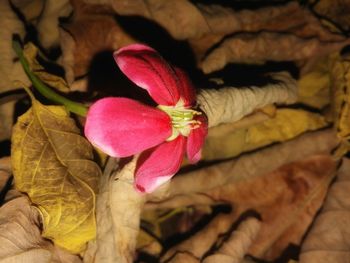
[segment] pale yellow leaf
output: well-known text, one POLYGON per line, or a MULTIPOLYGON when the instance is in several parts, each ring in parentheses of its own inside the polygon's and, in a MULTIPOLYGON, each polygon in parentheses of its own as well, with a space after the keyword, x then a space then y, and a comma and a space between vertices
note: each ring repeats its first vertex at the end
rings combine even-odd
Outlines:
POLYGON ((322 115, 302 110, 284 108, 286 109, 278 109, 274 118, 268 119, 262 122, 249 127, 238 129, 229 133, 223 130, 223 136, 219 136, 218 132, 215 136, 211 136, 211 131, 209 128, 209 135, 203 150, 203 160, 223 159, 236 156, 244 152, 256 149, 268 145, 272 143, 285 141, 293 138, 307 131, 317 130, 328 125, 328 123, 322 115))

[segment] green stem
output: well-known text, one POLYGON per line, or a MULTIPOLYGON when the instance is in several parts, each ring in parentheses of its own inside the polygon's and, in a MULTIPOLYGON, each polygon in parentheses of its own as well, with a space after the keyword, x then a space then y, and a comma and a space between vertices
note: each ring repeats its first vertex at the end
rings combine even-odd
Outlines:
POLYGON ((26 59, 24 56, 23 51, 21 45, 17 40, 13 40, 12 46, 14 50, 18 56, 24 70, 31 81, 34 87, 44 96, 48 99, 54 102, 64 105, 69 111, 82 116, 86 116, 88 110, 86 106, 80 103, 75 102, 68 99, 58 94, 51 89, 45 84, 32 72, 26 59))

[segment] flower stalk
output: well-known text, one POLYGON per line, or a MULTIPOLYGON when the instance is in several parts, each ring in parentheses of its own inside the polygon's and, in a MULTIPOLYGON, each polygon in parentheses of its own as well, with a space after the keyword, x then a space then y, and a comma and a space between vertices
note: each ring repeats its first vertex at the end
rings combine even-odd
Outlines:
POLYGON ((19 58, 21 64, 25 72, 32 83, 34 88, 41 94, 48 99, 56 103, 64 105, 67 109, 69 111, 81 116, 86 116, 88 108, 83 104, 72 101, 62 96, 55 92, 44 83, 32 72, 26 59, 23 53, 23 50, 18 40, 13 40, 12 45, 15 52, 19 58))

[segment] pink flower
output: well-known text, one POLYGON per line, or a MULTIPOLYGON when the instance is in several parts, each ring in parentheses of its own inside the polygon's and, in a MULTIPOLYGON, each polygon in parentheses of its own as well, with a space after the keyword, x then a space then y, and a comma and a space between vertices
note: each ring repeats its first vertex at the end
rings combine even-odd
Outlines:
POLYGON ((85 135, 91 143, 109 155, 115 157, 125 157, 140 153, 135 174, 135 187, 142 192, 151 192, 163 183, 167 181, 179 170, 185 152, 190 162, 195 163, 200 159, 201 151, 207 132, 207 119, 202 113, 194 109, 195 103, 195 91, 187 76, 180 69, 171 67, 155 50, 147 46, 139 44, 134 44, 123 48, 114 53, 114 57, 119 67, 126 76, 137 85, 146 90, 158 105, 157 107, 152 107, 128 98, 110 97, 99 100, 90 107, 85 126, 85 135))

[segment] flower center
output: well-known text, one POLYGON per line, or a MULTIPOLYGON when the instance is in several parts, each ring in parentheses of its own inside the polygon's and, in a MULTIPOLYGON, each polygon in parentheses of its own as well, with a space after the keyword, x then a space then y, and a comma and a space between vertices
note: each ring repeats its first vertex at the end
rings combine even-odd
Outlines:
POLYGON ((158 108, 163 111, 170 116, 171 120, 172 128, 172 134, 167 140, 167 141, 171 141, 175 139, 180 134, 187 137, 189 135, 190 131, 199 127, 200 127, 201 123, 201 122, 193 118, 197 115, 201 115, 202 113, 198 111, 194 110, 190 108, 186 108, 183 104, 181 100, 174 106, 170 106, 158 105, 158 108))

